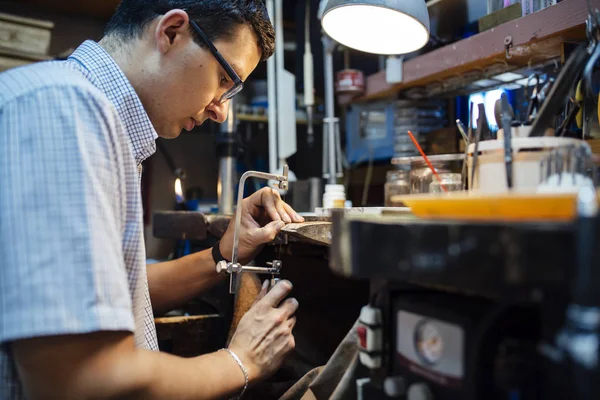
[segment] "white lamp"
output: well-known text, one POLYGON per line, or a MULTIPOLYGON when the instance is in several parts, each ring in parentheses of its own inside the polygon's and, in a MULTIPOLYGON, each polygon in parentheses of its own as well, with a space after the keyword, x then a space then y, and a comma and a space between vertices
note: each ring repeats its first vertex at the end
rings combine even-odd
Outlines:
POLYGON ((324 9, 321 24, 328 36, 344 46, 365 52, 385 55, 404 54, 412 52, 421 48, 427 44, 430 34, 429 14, 424 0, 329 0, 324 9))

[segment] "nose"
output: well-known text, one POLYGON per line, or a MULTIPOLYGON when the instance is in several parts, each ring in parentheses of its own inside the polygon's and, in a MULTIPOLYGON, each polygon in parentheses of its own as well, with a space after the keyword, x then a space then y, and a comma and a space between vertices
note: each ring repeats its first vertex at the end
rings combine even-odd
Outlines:
POLYGON ((231 101, 226 101, 222 103, 216 102, 212 102, 207 108, 208 112, 209 110, 210 119, 218 123, 222 123, 226 120, 227 116, 228 109, 231 101))

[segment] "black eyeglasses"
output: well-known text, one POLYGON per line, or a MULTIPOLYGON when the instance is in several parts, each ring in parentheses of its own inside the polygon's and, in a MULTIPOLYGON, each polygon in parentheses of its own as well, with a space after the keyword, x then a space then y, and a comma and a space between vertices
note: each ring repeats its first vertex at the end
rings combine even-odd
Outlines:
POLYGON ((206 35, 195 22, 190 20, 190 25, 193 27, 200 37, 205 43, 213 55, 229 76, 230 79, 234 82, 234 86, 222 95, 220 101, 222 103, 232 98, 243 89, 243 85, 244 83, 241 79, 229 64, 223 57, 216 48, 206 35))

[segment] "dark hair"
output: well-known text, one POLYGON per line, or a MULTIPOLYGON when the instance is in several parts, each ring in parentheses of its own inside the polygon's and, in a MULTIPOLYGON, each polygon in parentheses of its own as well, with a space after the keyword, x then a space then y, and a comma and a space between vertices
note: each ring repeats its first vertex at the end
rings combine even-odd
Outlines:
MULTIPOLYGON (((145 28, 151 21, 173 9, 181 9, 187 12, 191 20, 195 21, 212 41, 232 35, 236 26, 246 23, 250 24, 258 39, 258 44, 262 53, 262 61, 268 58, 274 53, 274 40, 275 34, 263 1, 259 0, 122 0, 106 27, 105 35, 114 35, 121 39, 130 39, 141 36, 145 28)), ((206 45, 193 33, 196 43, 202 47, 206 45)))

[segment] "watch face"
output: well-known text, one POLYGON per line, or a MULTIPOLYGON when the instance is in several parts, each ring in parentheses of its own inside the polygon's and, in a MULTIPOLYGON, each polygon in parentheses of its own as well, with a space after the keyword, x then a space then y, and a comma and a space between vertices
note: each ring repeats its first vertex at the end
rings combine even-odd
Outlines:
POLYGON ((433 322, 426 320, 422 320, 416 327, 414 339, 415 341, 415 348, 417 353, 424 362, 430 365, 433 365, 438 363, 442 357, 444 348, 444 344, 443 339, 438 329, 433 322))

